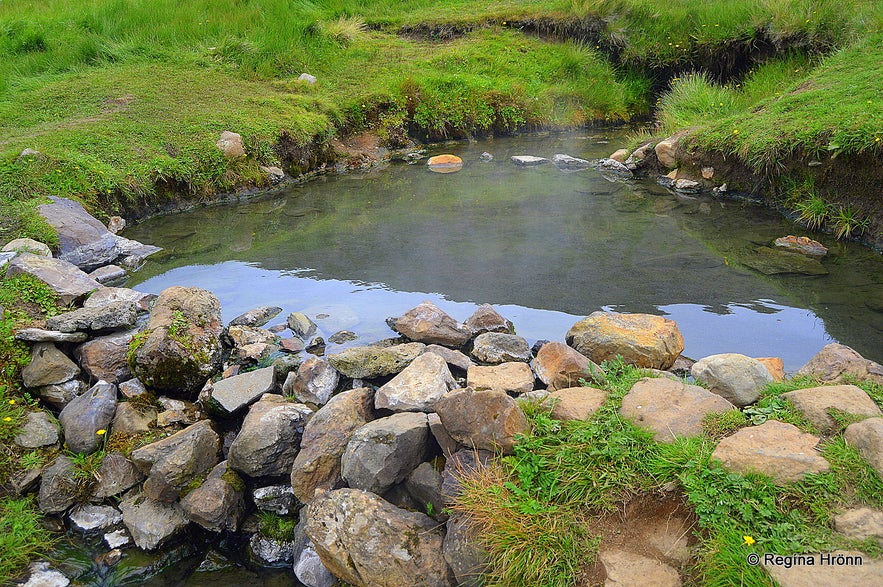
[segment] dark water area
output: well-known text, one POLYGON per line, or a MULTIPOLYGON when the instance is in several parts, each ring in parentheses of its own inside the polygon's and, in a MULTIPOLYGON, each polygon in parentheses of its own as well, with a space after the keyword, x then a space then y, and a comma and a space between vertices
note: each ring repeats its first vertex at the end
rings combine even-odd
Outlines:
POLYGON ((684 354, 693 358, 724 352, 783 357, 787 371, 795 371, 825 344, 838 340, 874 360, 883 360, 883 258, 871 250, 807 231, 768 209, 740 202, 672 194, 651 180, 610 182, 594 169, 565 173, 551 164, 521 169, 510 162, 510 155, 551 156, 558 152, 589 159, 604 157, 624 143, 623 134, 598 132, 579 135, 528 137, 449 145, 432 150, 460 155, 466 163, 460 172, 442 175, 430 172, 424 163, 396 163, 364 173, 323 177, 239 204, 208 207, 173 216, 155 218, 127 230, 125 236, 163 247, 125 286, 156 293, 171 285, 202 286, 221 299, 225 321, 258 305, 279 305, 285 310, 274 322, 281 323, 290 311, 302 311, 315 319, 325 337, 344 328, 358 333, 357 345, 394 335, 384 321, 430 298, 460 321, 468 317, 479 303, 490 303, 515 324, 518 333, 529 340, 560 340, 575 321, 599 309, 667 315, 678 323, 686 342, 684 354), (809 235, 831 248, 822 263, 828 275, 764 275, 746 265, 758 256, 755 249, 787 234, 809 235), (484 150, 495 155, 492 162, 479 161, 484 150))

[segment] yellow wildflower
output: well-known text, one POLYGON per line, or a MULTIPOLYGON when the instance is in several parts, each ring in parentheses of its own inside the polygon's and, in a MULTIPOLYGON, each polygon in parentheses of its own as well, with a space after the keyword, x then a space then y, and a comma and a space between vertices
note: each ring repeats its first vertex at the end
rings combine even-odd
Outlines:
POLYGON ((12 419, 11 417, 7 416, 6 418, 5 416, 3 420, 7 422, 11 421, 12 419))
POLYGON ((105 430, 107 429, 100 429, 96 431, 96 434, 102 436, 100 435, 105 435, 107 431, 105 430))
POLYGON ((15 405, 16 404, 16 400, 14 399, 10 399, 8 403, 11 405, 15 405))
POLYGON ((740 131, 738 129, 734 129, 733 132, 734 136, 735 135, 739 134, 740 131))
POLYGON ((747 535, 743 535, 743 544, 750 546, 756 543, 755 539, 751 536, 747 535))

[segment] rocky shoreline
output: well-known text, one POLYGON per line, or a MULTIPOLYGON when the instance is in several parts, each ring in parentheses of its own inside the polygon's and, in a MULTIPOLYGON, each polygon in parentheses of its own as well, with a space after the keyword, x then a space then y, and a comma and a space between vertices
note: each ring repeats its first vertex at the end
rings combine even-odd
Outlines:
MULTIPOLYGON (((333 345, 351 337, 343 331, 324 338, 310 317, 296 312, 280 320, 280 307, 260 307, 222 324, 220 303, 210 291, 174 286, 155 296, 103 285, 93 276, 110 262, 130 257, 96 220, 93 239, 63 238, 59 259, 45 251, 9 253, 4 260, 6 274, 27 273, 47 282, 73 310, 50 318, 44 328, 22 329, 15 336, 31 345, 31 361, 22 374, 23 384, 37 399, 15 444, 55 455, 47 467, 17 471, 11 482, 14 495, 36 493, 40 509, 74 531, 101 537, 107 549, 99 564, 114 566, 131 547, 149 551, 176 545, 191 527, 246 544, 252 564, 291 568, 300 582, 311 587, 335 585, 339 579, 358 586, 479 585, 488 561, 480 546, 480 529, 453 508, 462 476, 511 452, 519 434, 530 431, 521 401, 549 402, 553 419, 588 419, 606 400, 602 362, 617 357, 649 371, 623 399, 620 415, 653 432, 658 443, 701 434, 704 415, 752 406, 766 384, 784 377, 780 360, 731 354, 710 356, 694 362, 682 357, 683 339, 675 323, 660 316, 596 312, 574 324, 563 341, 541 341, 531 347, 495 309, 484 305, 461 324, 428 301, 388 322, 396 337, 335 351, 333 345), (259 520, 300 515, 298 524, 284 537, 265 530, 259 520), (83 464, 92 454, 99 458, 85 474, 83 464), (698 385, 685 383, 688 373, 698 385)), ((787 398, 821 432, 832 430, 831 408, 861 417, 846 429, 845 438, 883 476, 883 413, 863 389, 842 383, 844 377, 883 383, 883 368, 841 344, 823 348, 798 374, 811 374, 826 385, 790 392, 787 398)), ((759 471, 782 483, 827 470, 830 464, 814 450, 820 439, 789 424, 771 420, 722 439, 713 456, 734 472, 759 471)), ((880 512, 848 513, 845 528, 861 527, 883 541, 880 512)), ((40 562, 27 585, 66 585, 71 579, 40 562)), ((864 569, 879 579, 883 562, 869 559, 864 569)), ((611 561, 608 576, 621 561, 602 548, 601 561, 611 561)), ((668 567, 660 572, 679 585, 678 570, 668 567)), ((129 250, 149 252, 130 240, 129 250)))

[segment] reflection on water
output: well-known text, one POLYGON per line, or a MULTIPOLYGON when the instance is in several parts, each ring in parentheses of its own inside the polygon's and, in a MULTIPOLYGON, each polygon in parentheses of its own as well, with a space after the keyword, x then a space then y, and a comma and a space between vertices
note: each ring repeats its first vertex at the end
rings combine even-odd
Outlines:
POLYGON ((742 264, 759 245, 767 245, 776 237, 801 231, 774 212, 734 202, 674 196, 649 181, 611 184, 593 169, 565 174, 551 165, 518 169, 508 159, 515 154, 550 156, 559 152, 587 158, 603 157, 618 146, 616 135, 510 139, 445 147, 466 161, 461 172, 444 175, 430 173, 424 165, 395 164, 364 174, 327 177, 240 205, 211 207, 146 222, 127 231, 126 236, 166 248, 126 284, 153 293, 175 284, 205 287, 219 295, 226 320, 257 305, 270 304, 292 311, 330 315, 317 321, 326 336, 342 328, 357 331, 360 343, 392 335, 383 320, 430 298, 458 319, 465 319, 479 303, 494 303, 525 338, 560 340, 577 319, 599 309, 666 314, 677 321, 686 339, 686 355, 696 357, 722 352, 783 356, 787 369, 794 370, 833 338, 849 345, 870 358, 883 361, 883 260, 872 251, 813 235, 831 248, 825 276, 764 276, 742 264), (483 150, 496 155, 492 162, 478 161, 483 150))

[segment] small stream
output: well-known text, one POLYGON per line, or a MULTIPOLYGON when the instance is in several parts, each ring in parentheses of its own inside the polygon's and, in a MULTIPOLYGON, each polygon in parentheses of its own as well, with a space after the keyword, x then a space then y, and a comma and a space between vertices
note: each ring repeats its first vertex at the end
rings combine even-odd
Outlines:
POLYGON ((163 247, 125 286, 155 293, 175 284, 208 288, 221 299, 225 321, 258 305, 279 305, 285 310, 275 321, 281 323, 289 311, 302 311, 314 318, 325 337, 344 328, 360 335, 350 346, 394 335, 384 321, 429 298, 459 320, 467 318, 479 303, 491 303, 515 324, 518 333, 532 342, 541 339, 560 340, 575 321, 599 309, 667 315, 678 323, 686 342, 684 354, 693 358, 724 352, 783 357, 787 372, 796 370, 828 342, 839 341, 874 360, 883 361, 883 258, 869 249, 808 232, 771 210, 740 202, 674 195, 651 180, 612 183, 592 168, 566 174, 550 164, 522 169, 510 163, 510 155, 525 154, 544 156, 563 153, 590 159, 604 157, 625 142, 618 130, 578 135, 526 137, 449 145, 432 151, 458 154, 466 163, 460 172, 442 175, 430 172, 424 164, 395 163, 366 173, 324 177, 243 203, 203 208, 177 215, 155 218, 127 230, 125 236, 163 247), (823 263, 828 275, 765 275, 743 264, 756 256, 755 249, 787 234, 809 235, 831 248, 823 263), (495 155, 491 163, 478 160, 484 150, 495 155))

